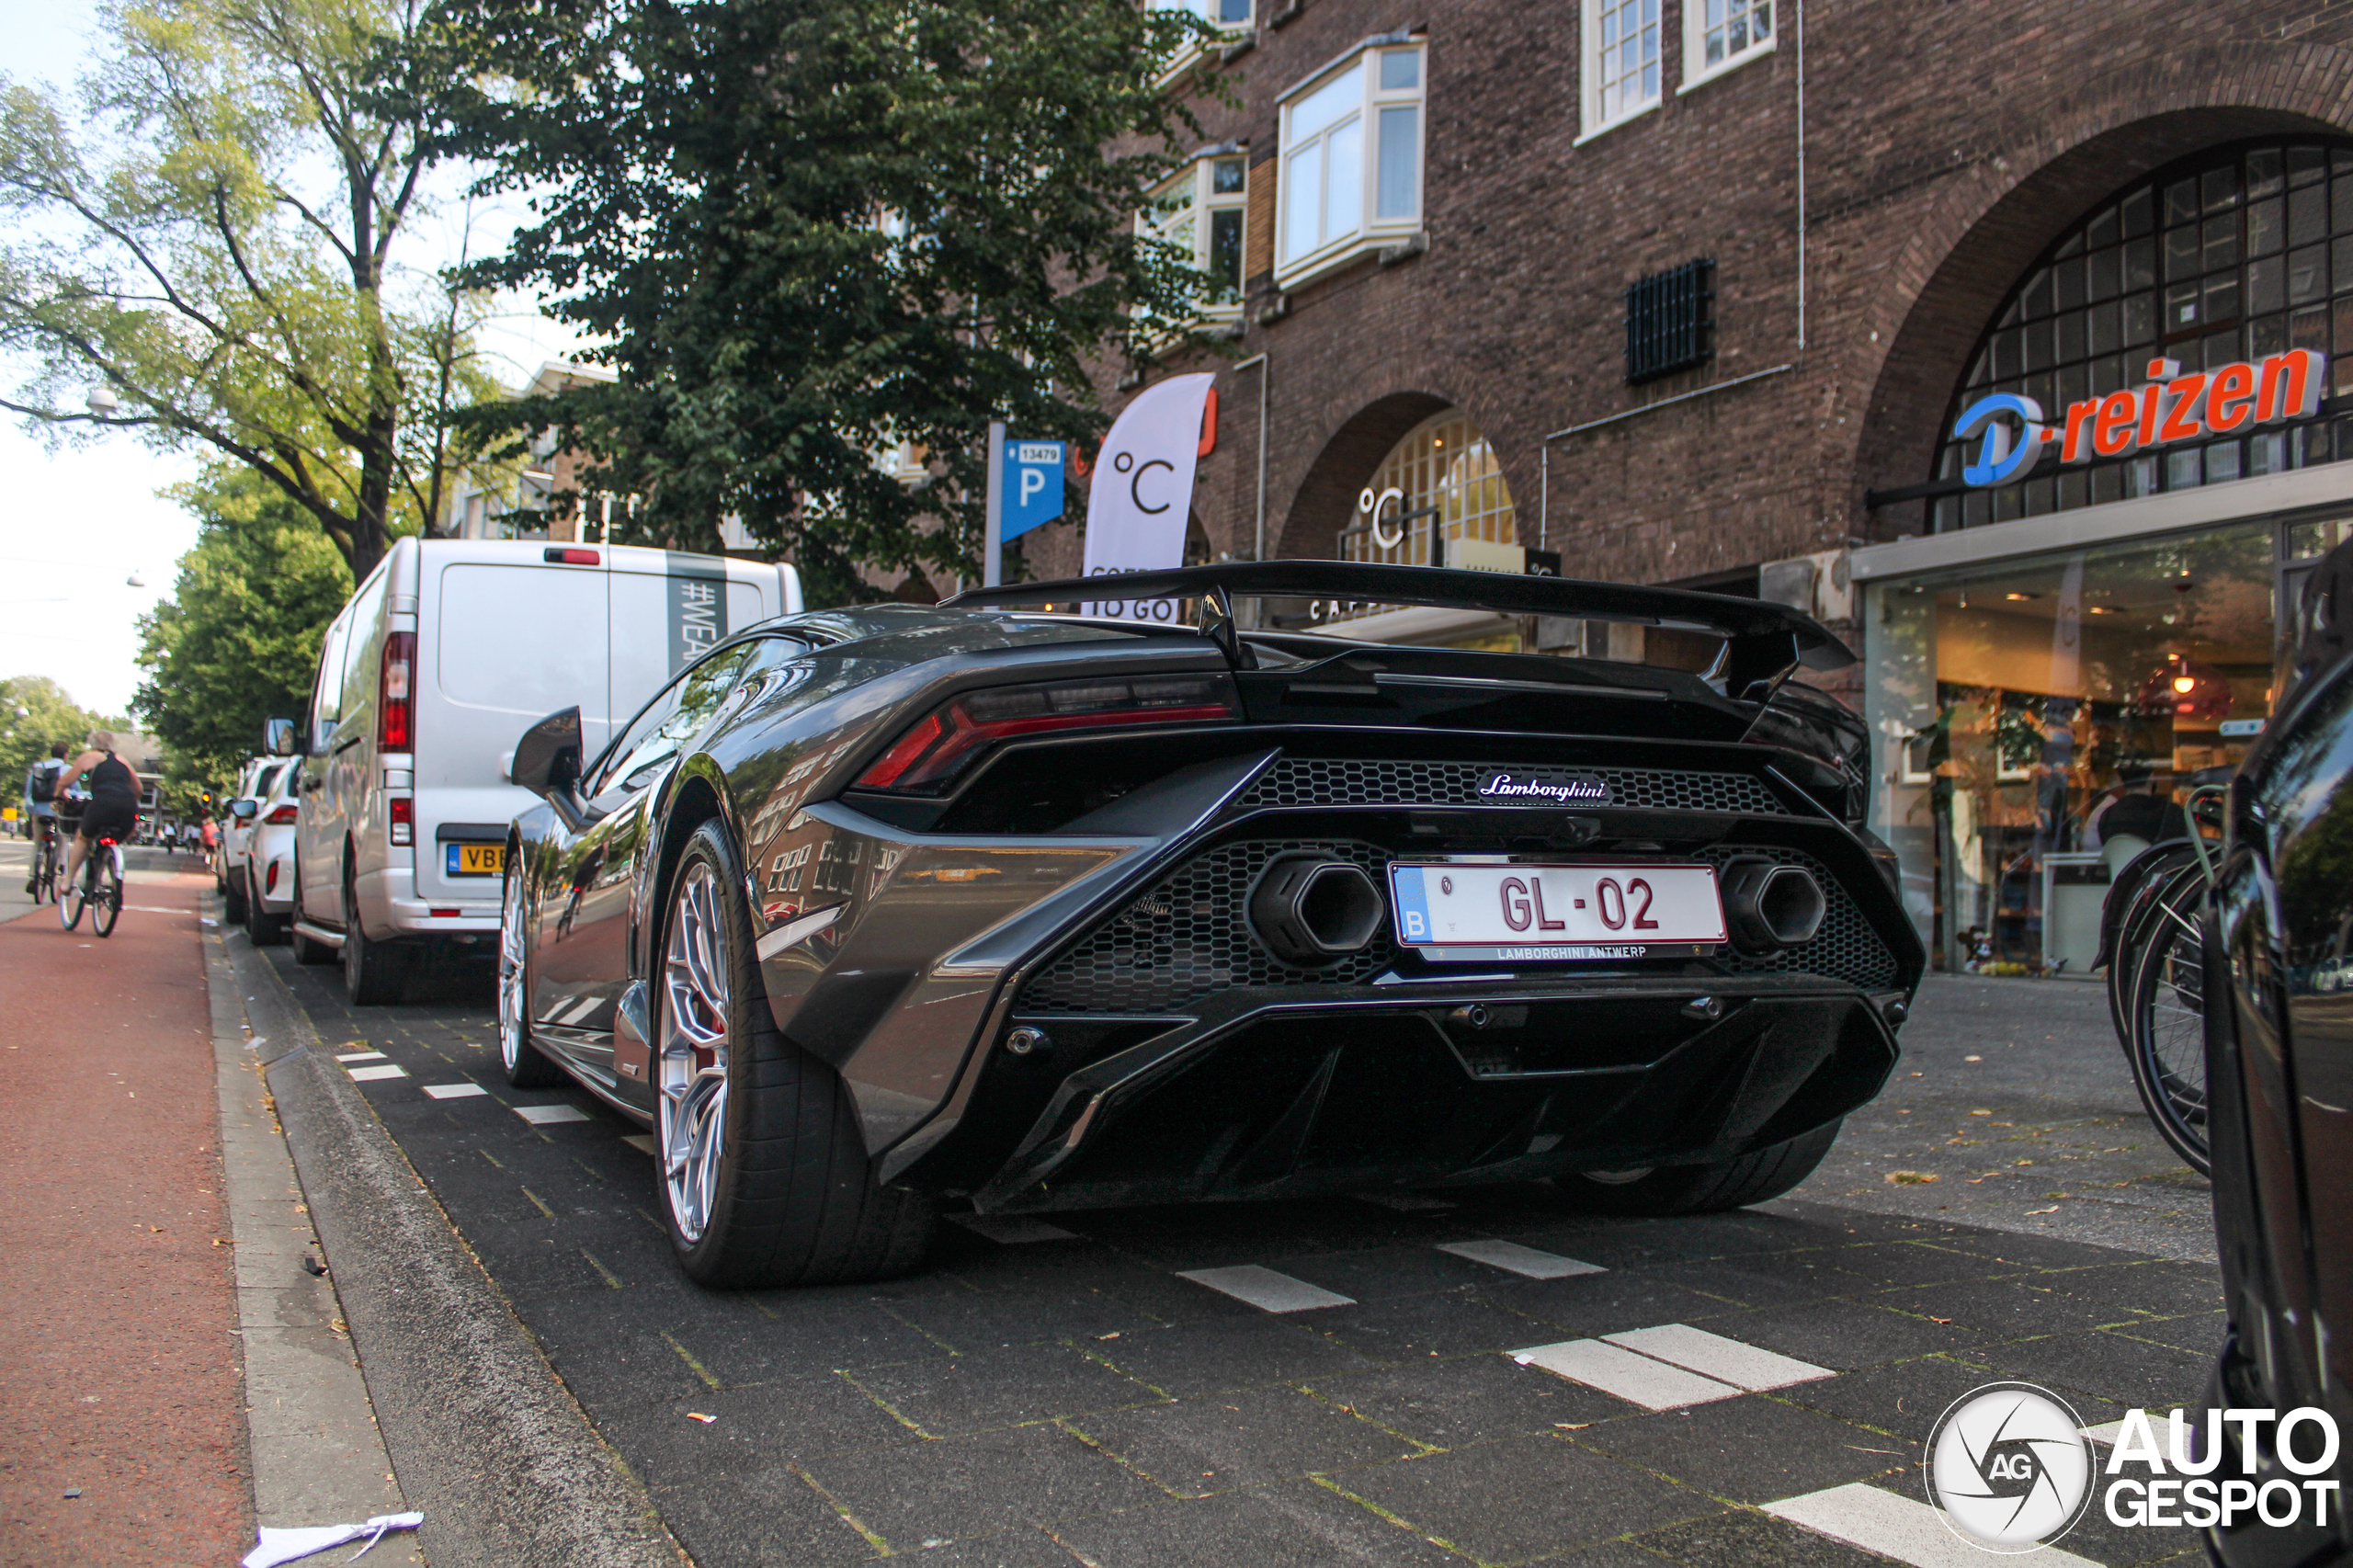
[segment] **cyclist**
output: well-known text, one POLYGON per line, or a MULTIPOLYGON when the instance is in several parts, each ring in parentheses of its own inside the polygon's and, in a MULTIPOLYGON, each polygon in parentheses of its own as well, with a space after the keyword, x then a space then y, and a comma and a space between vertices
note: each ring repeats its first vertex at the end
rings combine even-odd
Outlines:
POLYGON ((23 794, 32 829, 33 848, 26 891, 28 894, 35 892, 43 850, 53 842, 56 830, 57 779, 67 767, 63 759, 68 748, 63 741, 51 744, 49 756, 34 764, 27 775, 23 794))
POLYGON ((92 730, 87 736, 87 749, 75 757, 58 778, 55 790, 61 796, 79 778, 86 779, 89 798, 70 848, 67 870, 62 888, 72 888, 85 858, 101 836, 111 835, 119 845, 132 842, 136 831, 138 805, 142 785, 135 770, 114 755, 114 735, 106 730, 92 730))

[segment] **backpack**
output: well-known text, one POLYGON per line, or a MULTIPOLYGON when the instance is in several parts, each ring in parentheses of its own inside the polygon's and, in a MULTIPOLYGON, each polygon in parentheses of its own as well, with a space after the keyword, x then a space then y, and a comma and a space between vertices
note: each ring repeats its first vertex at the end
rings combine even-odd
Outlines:
POLYGON ((28 792, 30 799, 37 803, 52 803, 55 798, 55 782, 63 768, 52 759, 34 766, 29 775, 28 792))

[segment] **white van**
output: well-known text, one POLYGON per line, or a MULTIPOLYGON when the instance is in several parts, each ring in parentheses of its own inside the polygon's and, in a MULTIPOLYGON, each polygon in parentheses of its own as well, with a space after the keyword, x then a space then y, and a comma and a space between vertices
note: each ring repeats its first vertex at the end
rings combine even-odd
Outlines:
POLYGON ((269 750, 301 756, 291 938, 298 961, 322 964, 341 954, 348 996, 356 1005, 399 1001, 413 964, 438 946, 494 943, 499 918, 501 858, 510 822, 538 798, 506 781, 513 747, 525 729, 552 710, 578 704, 587 756, 690 660, 741 627, 802 608, 793 567, 638 547, 403 538, 333 621, 324 637, 306 723, 272 720, 269 750))

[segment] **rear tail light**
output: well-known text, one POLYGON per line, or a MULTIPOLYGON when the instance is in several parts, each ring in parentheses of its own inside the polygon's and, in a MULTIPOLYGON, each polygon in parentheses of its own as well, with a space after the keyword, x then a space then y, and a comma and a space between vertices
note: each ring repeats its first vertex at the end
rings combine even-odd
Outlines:
POLYGON ((291 802, 282 804, 273 809, 263 820, 267 824, 278 825, 292 825, 298 821, 298 808, 291 802))
POLYGON ((595 566, 600 564, 600 553, 593 549, 550 547, 543 551, 543 559, 548 563, 556 563, 595 566))
POLYGON ((386 637, 380 675, 378 749, 381 752, 405 753, 414 749, 413 676, 416 642, 414 631, 393 631, 386 637))
POLYGON ((1012 738, 1058 732, 1142 725, 1235 722, 1242 718, 1239 702, 1230 680, 1223 676, 1188 675, 1081 681, 987 689, 960 696, 919 722, 887 750, 857 781, 860 788, 921 792, 938 790, 994 744, 1012 738))
POLYGON ((395 846, 409 846, 414 843, 414 800, 410 797, 392 797, 389 801, 390 842, 395 846))
POLYGON ((266 874, 264 890, 266 893, 274 893, 278 878, 280 866, 278 861, 273 860, 269 865, 266 874))

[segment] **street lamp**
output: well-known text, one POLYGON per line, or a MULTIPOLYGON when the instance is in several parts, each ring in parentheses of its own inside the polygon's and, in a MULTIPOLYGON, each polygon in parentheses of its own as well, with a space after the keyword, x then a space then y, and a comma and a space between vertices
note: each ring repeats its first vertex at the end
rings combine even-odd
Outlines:
POLYGON ((109 387, 102 383, 90 390, 85 402, 92 413, 102 418, 108 417, 115 414, 119 407, 119 402, 109 387))

